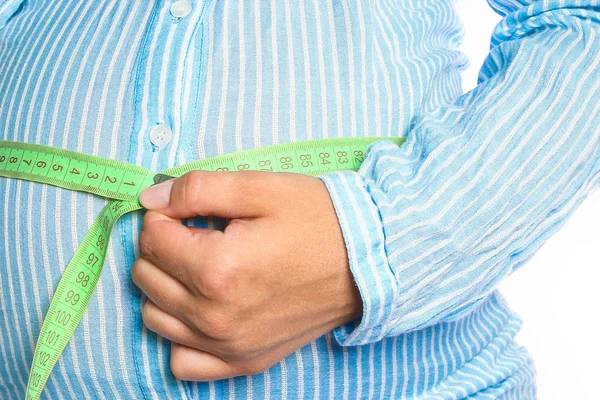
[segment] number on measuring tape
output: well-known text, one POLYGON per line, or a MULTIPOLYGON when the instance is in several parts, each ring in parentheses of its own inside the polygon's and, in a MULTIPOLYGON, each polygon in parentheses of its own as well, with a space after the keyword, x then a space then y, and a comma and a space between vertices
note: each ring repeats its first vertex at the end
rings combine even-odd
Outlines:
POLYGON ((80 299, 80 295, 76 293, 72 290, 69 290, 63 301, 73 306, 76 306, 80 299))
POLYGON ((279 169, 282 171, 290 171, 295 168, 294 167, 294 162, 292 157, 288 155, 284 155, 280 157, 279 158, 279 169))
POLYGON ((84 271, 80 271, 77 276, 76 281, 76 283, 80 284, 83 288, 87 287, 89 283, 90 279, 90 274, 85 273, 84 271))
MULTIPOLYGON (((75 330, 92 296, 103 268, 112 228, 117 220, 124 214, 141 208, 138 200, 140 192, 154 183, 154 173, 139 167, 111 160, 44 146, 0 141, 0 176, 21 179, 54 185, 71 190, 84 191, 112 199, 102 210, 67 266, 59 283, 43 323, 34 354, 25 397, 29 400, 38 399, 55 364, 75 330)), ((229 172, 240 171, 288 172, 315 175, 338 170, 357 170, 364 160, 368 146, 380 138, 362 138, 358 139, 331 139, 272 146, 267 148, 250 150, 233 155, 226 155, 199 161, 164 171, 164 175, 177 177, 193 170, 203 170, 229 172)), ((403 139, 395 139, 399 145, 403 139)))
POLYGON ((50 330, 46 336, 45 343, 50 346, 56 346, 61 336, 56 330, 50 330))
POLYGON ((71 319, 71 313, 63 309, 59 309, 56 313, 55 315, 54 322, 60 326, 67 326, 71 319))
POLYGON ((86 264, 90 269, 95 267, 98 263, 100 259, 99 258, 94 252, 90 252, 86 261, 86 264))
POLYGON ((325 165, 330 165, 332 162, 331 157, 331 153, 327 151, 322 151, 320 152, 319 152, 318 156, 320 160, 320 164, 325 165))
POLYGON ((364 159, 364 151, 361 149, 353 148, 352 153, 353 163, 355 168, 358 169, 359 166, 363 163, 364 159))
POLYGON ((23 154, 23 150, 17 149, 11 149, 10 155, 8 157, 8 163, 6 167, 7 171, 17 171, 23 154))
POLYGON ((257 169, 258 171, 269 172, 275 172, 277 167, 276 166, 276 157, 273 155, 262 155, 256 159, 257 163, 257 169))
POLYGON ((261 171, 266 171, 273 172, 273 164, 272 160, 266 159, 262 159, 264 160, 259 160, 259 164, 258 162, 260 172, 261 171))

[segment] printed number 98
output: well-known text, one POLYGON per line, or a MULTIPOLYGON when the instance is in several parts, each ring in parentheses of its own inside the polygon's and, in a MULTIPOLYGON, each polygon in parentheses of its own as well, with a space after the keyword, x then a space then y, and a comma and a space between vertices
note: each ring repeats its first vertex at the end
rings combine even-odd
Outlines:
POLYGON ((86 287, 87 286, 89 282, 90 276, 85 274, 82 270, 78 275, 76 279, 76 282, 80 284, 81 284, 82 287, 86 287))

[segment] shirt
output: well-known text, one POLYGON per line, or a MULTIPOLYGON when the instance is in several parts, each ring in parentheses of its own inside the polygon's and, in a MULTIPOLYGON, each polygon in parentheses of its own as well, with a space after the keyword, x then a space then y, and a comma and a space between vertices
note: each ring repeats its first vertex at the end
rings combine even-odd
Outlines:
MULTIPOLYGON (((347 246, 350 266, 363 300, 364 315, 310 343, 261 374, 204 383, 177 381, 169 369, 169 343, 143 327, 140 310, 145 299, 131 281, 130 269, 139 252, 137 240, 143 213, 129 214, 113 230, 106 265, 89 308, 55 368, 42 395, 46 398, 143 399, 372 399, 535 399, 535 369, 528 352, 513 340, 522 322, 495 290, 501 279, 523 265, 599 184, 600 1, 588 0, 488 0, 503 19, 495 28, 477 88, 463 95, 459 73, 468 61, 458 49, 463 33, 451 0, 368 0, 190 1, 191 9, 174 0, 130 1, 0 0, 0 138, 53 146, 123 161, 157 171, 203 158, 273 144, 321 138, 366 136, 383 137, 370 147, 360 171, 321 175, 333 200, 347 246), (399 148, 383 138, 405 136, 407 142, 399 148), (150 135, 159 123, 169 127, 168 133, 150 135)), ((0 398, 22 398, 40 325, 62 272, 106 200, 91 195, 19 180, 0 179, 0 356, 0 398)), ((217 226, 216 220, 199 219, 197 226, 217 226)))

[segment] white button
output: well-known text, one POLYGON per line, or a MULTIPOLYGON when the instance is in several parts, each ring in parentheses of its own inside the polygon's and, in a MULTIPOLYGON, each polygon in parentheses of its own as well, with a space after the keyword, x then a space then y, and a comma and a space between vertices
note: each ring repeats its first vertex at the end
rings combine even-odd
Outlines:
POLYGON ((170 10, 171 14, 176 18, 181 18, 185 17, 190 14, 192 10, 192 6, 189 0, 178 0, 171 5, 170 10))
POLYGON ((151 129, 150 135, 150 139, 153 144, 158 147, 163 147, 167 145, 171 140, 173 135, 171 129, 167 125, 163 124, 158 124, 151 129))

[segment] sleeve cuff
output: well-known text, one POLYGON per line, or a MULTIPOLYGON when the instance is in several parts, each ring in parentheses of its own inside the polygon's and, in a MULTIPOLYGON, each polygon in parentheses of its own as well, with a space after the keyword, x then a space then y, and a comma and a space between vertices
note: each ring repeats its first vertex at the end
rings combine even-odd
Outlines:
POLYGON ((319 177, 327 187, 339 220, 348 253, 349 264, 363 302, 363 319, 350 322, 337 328, 332 332, 340 345, 345 346, 361 345, 379 341, 386 336, 386 322, 391 314, 397 295, 397 283, 388 262, 385 247, 385 240, 382 221, 379 211, 363 179, 358 173, 345 171, 327 174, 319 177))

